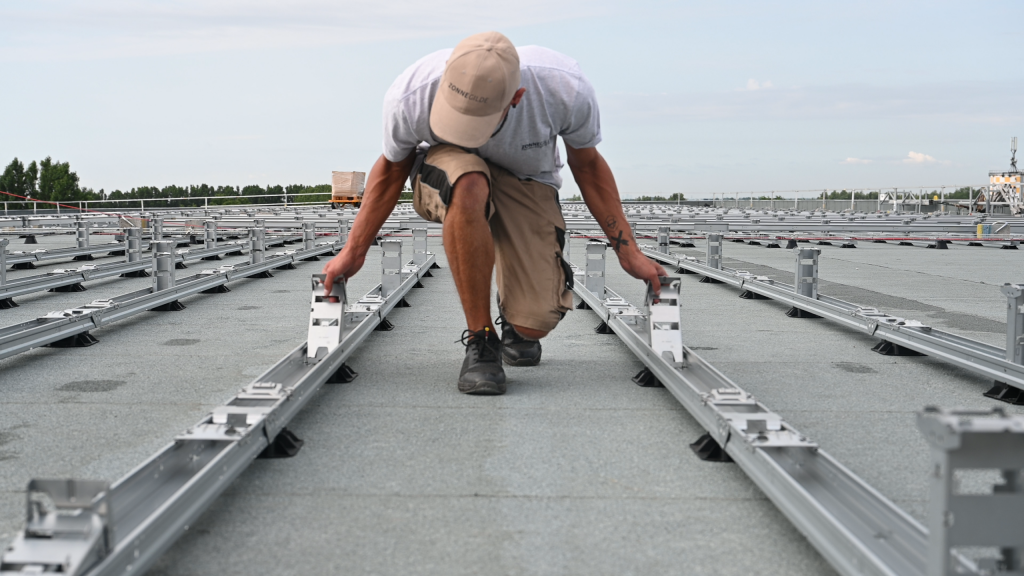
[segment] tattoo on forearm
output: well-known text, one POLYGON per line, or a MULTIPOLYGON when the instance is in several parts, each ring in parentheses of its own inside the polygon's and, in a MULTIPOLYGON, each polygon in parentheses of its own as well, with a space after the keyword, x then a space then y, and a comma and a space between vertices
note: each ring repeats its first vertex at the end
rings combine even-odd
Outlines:
POLYGON ((618 230, 618 237, 613 238, 609 236, 613 249, 617 252, 623 247, 627 247, 630 243, 628 239, 623 238, 623 234, 622 230, 618 230))
POLYGON ((608 229, 613 229, 617 228, 617 221, 615 217, 610 214, 605 220, 605 224, 608 229))

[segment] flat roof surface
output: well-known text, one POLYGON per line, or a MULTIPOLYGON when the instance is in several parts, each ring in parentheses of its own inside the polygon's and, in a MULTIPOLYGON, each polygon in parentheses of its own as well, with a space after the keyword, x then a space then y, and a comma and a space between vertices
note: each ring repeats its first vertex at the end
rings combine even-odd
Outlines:
MULTIPOLYGON (((643 367, 614 335, 596 335, 597 316, 574 309, 544 343, 543 362, 537 367, 507 367, 510 391, 500 398, 459 395, 455 385, 462 358, 463 317, 439 237, 429 238, 441 268, 408 296, 411 306, 391 312, 394 331, 373 333, 348 362, 360 375, 350 384, 328 385, 289 426, 306 444, 294 459, 256 460, 149 572, 155 575, 232 574, 529 574, 574 573, 828 574, 830 566, 735 464, 701 462, 687 446, 704 432, 664 388, 640 388, 629 380, 643 367)), ((320 272, 319 263, 303 263, 295 270, 274 271, 275 278, 233 281, 230 293, 187 297, 181 312, 149 312, 92 332, 101 342, 85 349, 38 349, 0 362, 0 543, 7 543, 24 523, 24 488, 32 476, 116 480, 304 341, 308 319, 309 274, 320 272)), ((981 397, 992 382, 928 357, 885 357, 869 350, 877 340, 822 320, 788 318, 780 302, 740 299, 736 289, 683 276, 684 343, 920 521, 927 511, 928 446, 914 424, 914 414, 926 405, 1005 408, 1014 414, 1024 410, 981 397)), ((1005 298, 997 287, 1020 279, 1024 250, 956 246, 941 250, 862 243, 854 250, 822 245, 821 292, 994 344, 1005 345, 1005 298)), ((86 283, 88 293, 37 293, 17 299, 22 307, 0 311, 3 326, 144 287, 151 279, 111 279, 86 283)), ((725 242, 723 264, 791 282, 795 256, 789 251, 725 242)), ((607 285, 635 304, 642 303, 643 285, 625 275, 609 251, 607 285)), ((379 249, 373 248, 361 273, 349 281, 349 295, 361 295, 379 282, 379 249)), ((39 238, 41 246, 70 246, 74 237, 39 238)), ((570 259, 582 265, 585 240, 574 239, 570 259)), ((10 271, 10 279, 78 263, 56 263, 35 271, 10 271)), ((702 255, 703 242, 673 252, 702 255)), ((218 263, 192 263, 184 275, 218 263)))

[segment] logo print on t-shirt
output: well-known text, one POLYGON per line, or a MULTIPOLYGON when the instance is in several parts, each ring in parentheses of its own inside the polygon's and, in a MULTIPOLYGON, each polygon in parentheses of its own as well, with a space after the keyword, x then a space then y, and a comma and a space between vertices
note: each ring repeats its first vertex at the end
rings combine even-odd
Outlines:
POLYGON ((527 144, 522 145, 521 151, 526 151, 532 149, 543 148, 547 146, 550 141, 543 141, 539 142, 535 142, 527 144))

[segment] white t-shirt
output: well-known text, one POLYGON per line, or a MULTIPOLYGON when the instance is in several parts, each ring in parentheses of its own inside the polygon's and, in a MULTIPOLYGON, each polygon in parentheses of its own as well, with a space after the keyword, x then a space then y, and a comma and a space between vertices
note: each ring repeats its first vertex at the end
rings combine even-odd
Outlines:
MULTIPOLYGON (((537 46, 517 47, 521 69, 521 86, 527 90, 517 107, 510 110, 504 126, 485 145, 471 151, 511 172, 521 179, 532 179, 560 189, 562 181, 559 171, 563 167, 555 141, 559 135, 572 148, 595 147, 601 140, 599 112, 594 89, 582 73, 576 61, 555 51, 537 46)), ((432 133, 429 126, 430 108, 448 57, 452 50, 446 49, 429 54, 405 70, 394 82, 385 95, 383 112, 384 126, 384 157, 393 162, 404 160, 422 141, 431 146, 441 142, 432 133)))

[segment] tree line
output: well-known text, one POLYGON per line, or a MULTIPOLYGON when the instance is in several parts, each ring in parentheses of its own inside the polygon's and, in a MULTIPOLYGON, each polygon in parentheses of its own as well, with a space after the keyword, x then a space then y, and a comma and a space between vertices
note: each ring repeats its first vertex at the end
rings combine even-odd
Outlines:
MULTIPOLYGON (((183 186, 171 185, 162 187, 142 186, 125 191, 115 190, 108 192, 81 186, 77 173, 71 170, 68 162, 58 162, 48 157, 39 162, 33 161, 26 165, 17 158, 8 164, 0 178, 0 191, 37 200, 75 205, 79 202, 89 201, 88 209, 135 209, 139 205, 134 202, 112 202, 116 200, 144 200, 147 207, 201 207, 208 203, 203 197, 210 197, 208 205, 298 202, 325 202, 330 198, 324 194, 331 192, 331 184, 312 185, 283 185, 211 186, 206 184, 183 186)), ((21 202, 15 197, 0 194, 0 200, 7 201, 9 209, 32 209, 33 202, 21 202)), ((40 208, 49 208, 53 205, 41 205, 40 208)))
MULTIPOLYGON (((933 190, 922 195, 927 198, 937 198, 950 200, 976 198, 984 188, 961 187, 951 192, 946 192, 943 194, 938 190, 933 190)), ((840 200, 851 200, 851 192, 846 190, 828 192, 824 191, 817 199, 840 200)), ((877 200, 879 196, 879 191, 873 192, 853 192, 855 200, 877 200)), ((893 189, 893 192, 900 194, 909 193, 909 190, 903 190, 893 189)), ((883 192, 889 192, 889 190, 883 190, 883 192)), ((766 196, 761 199, 768 199, 766 196)))

